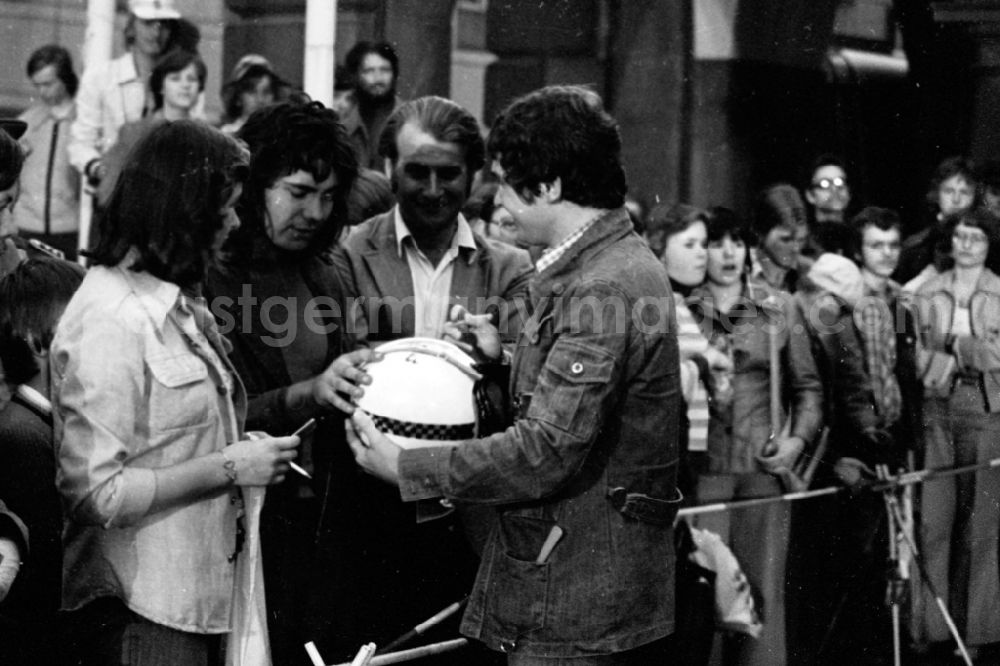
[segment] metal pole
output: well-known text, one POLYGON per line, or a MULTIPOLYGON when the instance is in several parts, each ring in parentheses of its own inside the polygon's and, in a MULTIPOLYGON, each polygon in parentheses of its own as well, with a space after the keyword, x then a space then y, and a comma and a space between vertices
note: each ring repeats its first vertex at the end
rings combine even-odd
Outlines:
POLYGON ((307 0, 305 20, 305 46, 303 79, 305 92, 314 100, 322 102, 325 106, 331 106, 333 101, 333 87, 335 71, 335 44, 337 0, 307 0))
POLYGON ((115 0, 87 0, 87 20, 82 58, 84 67, 89 67, 95 63, 110 60, 112 55, 114 25, 115 21, 115 0))
MULTIPOLYGON (((84 68, 92 66, 96 63, 110 60, 112 56, 114 28, 116 15, 115 0, 87 0, 87 19, 82 59, 84 68)), ((85 261, 79 251, 87 247, 92 223, 93 203, 84 176, 81 183, 80 212, 80 220, 77 244, 78 250, 78 261, 85 266, 85 261)))

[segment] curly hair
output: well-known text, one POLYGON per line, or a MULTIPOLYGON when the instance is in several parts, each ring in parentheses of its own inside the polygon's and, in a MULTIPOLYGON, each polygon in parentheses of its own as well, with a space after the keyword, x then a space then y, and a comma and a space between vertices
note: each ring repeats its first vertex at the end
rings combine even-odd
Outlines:
POLYGON ((358 172, 357 161, 346 132, 334 111, 317 102, 283 102, 254 111, 237 135, 250 149, 249 176, 237 209, 241 222, 241 227, 232 233, 227 244, 227 258, 236 263, 253 261, 255 241, 265 237, 266 193, 281 177, 301 171, 311 174, 318 184, 334 173, 336 177, 336 188, 332 213, 327 223, 316 235, 304 253, 308 255, 320 254, 331 246, 348 220, 347 198, 358 172))
POLYGON ((0 280, 0 359, 8 382, 13 385, 23 384, 38 374, 40 370, 34 354, 49 349, 59 319, 65 307, 83 280, 85 270, 78 264, 59 259, 41 256, 28 258, 0 280))
POLYGON ((523 196, 530 197, 539 194, 541 185, 560 180, 563 199, 580 205, 605 209, 621 207, 628 189, 624 169, 621 163, 621 141, 617 124, 604 109, 602 99, 591 90, 578 86, 550 86, 528 94, 516 100, 501 113, 494 122, 488 141, 488 151, 504 170, 506 182, 523 196))
POLYGON ((247 152, 235 140, 201 122, 183 120, 155 125, 130 152, 101 220, 98 246, 90 254, 95 265, 117 266, 134 248, 139 258, 128 268, 138 271, 145 270, 156 277, 188 289, 202 281, 212 256, 212 247, 224 221, 220 214, 236 185, 247 178, 247 152))

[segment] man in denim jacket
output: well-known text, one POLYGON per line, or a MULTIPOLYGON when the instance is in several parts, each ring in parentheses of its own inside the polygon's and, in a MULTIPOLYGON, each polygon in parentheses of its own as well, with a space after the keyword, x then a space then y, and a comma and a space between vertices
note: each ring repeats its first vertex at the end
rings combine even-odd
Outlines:
MULTIPOLYGON (((463 503, 493 506, 499 519, 488 540, 462 626, 463 633, 507 654, 510 665, 544 664, 557 657, 560 664, 665 664, 670 652, 666 638, 674 629, 674 558, 671 526, 677 507, 676 477, 679 394, 678 354, 670 288, 664 270, 632 228, 622 203, 626 189, 617 128, 596 94, 578 87, 549 87, 516 100, 495 122, 489 141, 500 186, 496 202, 512 212, 520 241, 549 248, 538 262, 529 288, 531 315, 520 334, 513 360, 511 391, 517 412, 515 423, 502 433, 460 445, 402 450, 374 429, 368 416, 357 410, 347 432, 358 463, 368 472, 398 485, 404 502, 437 497, 463 503)), ((484 318, 468 315, 462 321, 487 357, 500 355, 499 340, 484 318)))

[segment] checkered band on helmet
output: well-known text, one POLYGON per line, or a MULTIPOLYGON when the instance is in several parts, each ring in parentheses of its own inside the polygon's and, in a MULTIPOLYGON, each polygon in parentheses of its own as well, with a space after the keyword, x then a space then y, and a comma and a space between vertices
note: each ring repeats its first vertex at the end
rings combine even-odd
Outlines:
POLYGON ((417 423, 402 421, 373 414, 372 418, 375 426, 381 432, 407 438, 436 441, 460 441, 475 438, 475 423, 450 425, 417 423))

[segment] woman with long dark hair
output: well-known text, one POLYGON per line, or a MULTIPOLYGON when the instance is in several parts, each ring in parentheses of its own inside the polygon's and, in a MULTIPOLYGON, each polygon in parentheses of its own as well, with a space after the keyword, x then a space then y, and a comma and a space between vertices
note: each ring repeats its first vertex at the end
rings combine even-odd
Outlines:
POLYGON ((91 258, 95 264, 66 308, 53 341, 51 355, 58 463, 57 482, 65 508, 63 587, 63 608, 71 612, 72 651, 86 663, 111 663, 107 656, 127 654, 131 664, 217 664, 222 640, 245 608, 234 604, 239 564, 253 561, 254 553, 244 548, 243 498, 250 487, 280 483, 288 470, 299 438, 247 437, 243 431, 246 391, 227 358, 227 348, 198 292, 210 263, 229 231, 240 224, 233 210, 246 176, 246 153, 236 142, 204 124, 182 121, 157 126, 135 147, 108 204, 103 234, 91 258))

